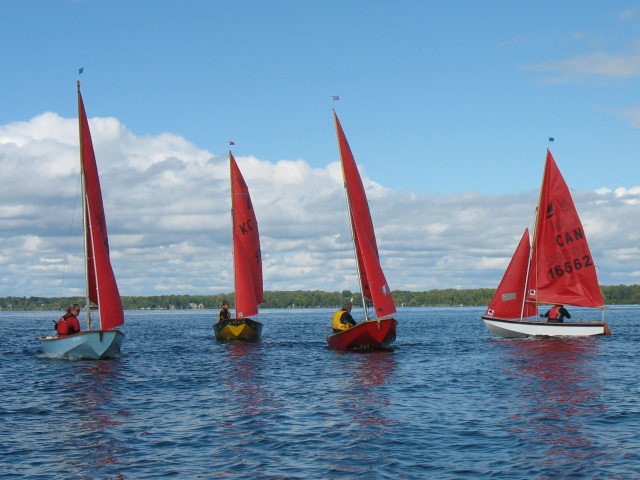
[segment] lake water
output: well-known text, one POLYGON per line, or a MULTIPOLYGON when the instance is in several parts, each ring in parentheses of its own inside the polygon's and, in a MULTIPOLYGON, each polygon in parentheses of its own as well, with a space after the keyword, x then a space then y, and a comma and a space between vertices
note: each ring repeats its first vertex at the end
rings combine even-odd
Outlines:
MULTIPOLYGON (((40 357, 38 336, 52 332, 52 312, 0 312, 0 377, 3 395, 0 405, 0 476, 4 478, 125 479, 169 478, 274 479, 451 479, 459 478, 572 479, 623 479, 640 477, 640 361, 638 357, 640 306, 612 307, 606 314, 612 337, 564 339, 502 340, 488 335, 480 317, 485 308, 405 308, 398 311, 399 329, 394 352, 340 353, 325 347, 332 310, 264 310, 257 319, 264 323, 263 340, 257 344, 226 344, 215 342, 211 326, 217 311, 127 311, 122 356, 114 361, 64 361, 40 357)), ((582 316, 580 309, 570 309, 575 319, 582 316)))

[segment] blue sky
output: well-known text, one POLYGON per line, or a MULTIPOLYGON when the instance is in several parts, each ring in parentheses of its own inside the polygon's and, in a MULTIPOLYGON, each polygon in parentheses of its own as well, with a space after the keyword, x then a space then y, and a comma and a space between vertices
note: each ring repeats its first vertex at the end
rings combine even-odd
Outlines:
POLYGON ((3 3, 3 72, 0 87, 10 101, 2 107, 0 123, 27 119, 49 110, 69 118, 76 113, 72 102, 77 69, 84 66, 83 83, 96 116, 114 116, 139 136, 173 132, 214 153, 225 149, 229 139, 235 139, 237 153, 256 155, 267 160, 302 159, 320 168, 336 155, 329 109, 335 106, 344 120, 352 124, 351 140, 361 146, 358 153, 368 172, 391 188, 443 193, 472 190, 489 192, 535 188, 548 137, 553 135, 555 155, 577 166, 572 179, 577 188, 624 185, 640 145, 634 114, 623 114, 640 103, 638 90, 640 13, 633 2, 497 2, 359 1, 348 2, 246 1, 45 1, 11 1, 3 3), (596 55, 606 55, 611 65, 597 64, 596 55), (340 101, 333 104, 330 95, 340 95, 340 101), (603 168, 614 161, 618 169, 603 168), (613 65, 616 55, 624 65, 613 65))
MULTIPOLYGON (((535 203, 546 149, 550 147, 571 189, 590 200, 583 207, 593 219, 595 249, 603 260, 602 283, 635 283, 640 275, 637 224, 639 128, 640 124, 640 9, 635 2, 317 1, 179 1, 5 0, 0 45, 2 107, 0 111, 0 158, 5 170, 13 158, 26 158, 21 175, 38 175, 43 160, 62 163, 57 175, 72 175, 73 139, 43 155, 43 139, 60 140, 77 114, 75 81, 80 78, 88 116, 103 120, 93 133, 103 184, 106 205, 115 267, 123 294, 153 294, 164 289, 188 293, 228 288, 228 281, 212 282, 209 275, 224 268, 224 261, 201 260, 225 244, 224 235, 207 231, 206 225, 224 223, 212 214, 217 204, 192 213, 194 202, 179 196, 226 196, 224 157, 230 140, 249 184, 257 207, 263 205, 265 221, 259 218, 266 248, 271 247, 272 276, 265 274, 266 289, 310 288, 343 289, 337 277, 327 273, 333 255, 321 239, 331 237, 332 218, 309 196, 323 180, 335 179, 333 165, 339 159, 330 109, 336 109, 363 173, 380 194, 379 204, 372 200, 373 215, 391 288, 418 289, 495 286, 524 227, 531 221, 527 211, 506 215, 518 201, 535 203), (175 196, 157 215, 166 220, 167 209, 181 219, 163 230, 132 247, 136 227, 127 223, 135 209, 140 219, 145 210, 133 203, 145 192, 151 197, 162 191, 163 199, 138 199, 156 206, 175 196), (154 278, 167 278, 167 284, 157 285, 135 268, 141 251, 173 251, 144 262, 174 262, 194 274, 192 281, 175 272, 156 272, 154 278), (156 171, 166 168, 163 179, 193 170, 191 181, 172 190, 158 178, 155 190, 143 184, 156 171), (603 222, 620 217, 620 223, 596 229, 600 196, 607 195, 623 204, 601 218, 603 222), (414 232, 422 244, 399 245, 416 227, 445 234, 430 240, 423 230, 414 232), (506 237, 485 240, 488 224, 504 223, 506 237), (616 248, 603 233, 608 229, 617 231, 616 248), (203 178, 209 166, 222 183, 203 178), (129 172, 128 190, 122 190, 122 172, 129 172), (305 205, 302 212, 288 212, 288 204, 305 205), (320 240, 305 251, 313 237, 320 240), (460 272, 453 279, 446 269, 460 272)), ((16 283, 18 239, 34 235, 43 243, 49 236, 27 221, 13 222, 28 203, 18 204, 17 185, 4 175, 5 228, 0 246, 0 266, 11 264, 0 283, 0 294, 58 294, 30 275, 16 283)), ((36 246, 21 262, 41 261, 43 252, 36 246)), ((24 199, 35 209, 38 198, 24 199)), ((343 201, 337 188, 336 210, 343 201)), ((60 205, 60 223, 66 208, 60 205)))

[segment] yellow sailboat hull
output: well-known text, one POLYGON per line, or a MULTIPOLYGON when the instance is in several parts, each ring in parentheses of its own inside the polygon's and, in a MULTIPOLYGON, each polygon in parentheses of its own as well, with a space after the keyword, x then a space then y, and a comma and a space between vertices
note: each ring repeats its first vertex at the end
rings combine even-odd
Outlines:
POLYGON ((249 318, 245 318, 241 319, 224 320, 216 323, 213 326, 217 341, 231 341, 235 340, 248 341, 257 341, 260 339, 263 325, 261 323, 249 318))

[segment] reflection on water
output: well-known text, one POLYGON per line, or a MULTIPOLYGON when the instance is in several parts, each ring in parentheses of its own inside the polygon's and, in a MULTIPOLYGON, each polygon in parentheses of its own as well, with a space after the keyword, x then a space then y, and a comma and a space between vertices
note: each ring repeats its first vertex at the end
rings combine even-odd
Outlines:
POLYGON ((360 440, 365 441, 388 433, 388 427, 396 424, 388 419, 387 410, 391 403, 389 393, 382 388, 390 379, 397 367, 394 352, 371 352, 359 355, 357 366, 353 371, 353 381, 356 386, 361 389, 361 395, 357 404, 360 408, 356 409, 353 414, 353 419, 356 424, 360 425, 361 429, 358 435, 360 440))
POLYGON ((232 477, 237 469, 259 468, 260 462, 252 451, 251 445, 265 442, 265 423, 269 420, 267 410, 271 408, 271 402, 265 391, 264 379, 260 372, 265 368, 262 351, 262 347, 259 343, 229 342, 224 345, 226 357, 217 374, 224 393, 220 396, 225 400, 211 406, 210 419, 221 438, 211 454, 214 459, 229 458, 212 476, 219 477, 232 477))
POLYGON ((336 373, 340 376, 335 379, 336 397, 327 396, 327 405, 336 409, 330 417, 330 423, 327 427, 327 431, 332 432, 331 442, 336 444, 336 453, 331 460, 332 470, 338 472, 348 472, 352 475, 369 475, 373 473, 370 467, 370 452, 366 453, 361 450, 361 446, 373 442, 381 445, 399 423, 391 418, 392 401, 389 386, 398 367, 395 352, 331 352, 332 359, 338 361, 341 368, 336 373))
POLYGON ((126 448, 119 438, 117 430, 126 420, 126 410, 117 408, 113 397, 116 384, 122 380, 120 372, 122 368, 119 361, 77 361, 57 360, 46 363, 56 374, 51 381, 52 396, 56 398, 53 429, 48 433, 50 442, 53 446, 50 452, 56 459, 49 467, 52 473, 58 470, 64 471, 67 478, 89 478, 96 473, 101 478, 126 478, 122 475, 108 476, 104 472, 120 470, 123 466, 121 458, 126 448))
POLYGON ((125 446, 119 443, 116 436, 109 434, 113 428, 123 424, 127 414, 126 409, 113 410, 112 400, 114 383, 119 381, 120 363, 115 361, 84 362, 79 373, 84 375, 84 382, 86 386, 77 398, 78 402, 82 402, 87 413, 83 417, 78 427, 89 434, 92 439, 89 446, 94 452, 93 462, 96 466, 117 463, 119 454, 124 450, 125 446))
POLYGON ((506 362, 503 369, 509 373, 516 382, 513 393, 516 397, 513 413, 509 416, 512 426, 511 431, 521 438, 531 441, 529 437, 534 436, 534 440, 546 446, 545 458, 539 460, 540 468, 556 468, 563 463, 580 461, 607 453, 594 445, 591 437, 585 426, 589 418, 594 418, 594 409, 605 409, 597 400, 601 393, 601 387, 593 359, 598 352, 599 342, 597 338, 550 338, 498 342, 506 354, 506 362))
POLYGON ((225 344, 228 361, 221 368, 224 387, 228 394, 229 406, 228 415, 230 419, 258 414, 264 412, 264 400, 265 394, 263 386, 257 373, 263 368, 262 349, 261 345, 257 343, 231 342, 225 344))
POLYGON ((256 445, 269 444, 269 423, 272 419, 273 411, 277 409, 265 379, 264 370, 270 367, 264 357, 263 344, 248 342, 228 342, 221 345, 223 362, 216 373, 217 387, 222 390, 215 397, 218 403, 210 405, 208 420, 212 429, 216 434, 216 439, 210 454, 212 459, 217 465, 214 472, 209 475, 213 478, 237 478, 238 472, 253 471, 257 474, 263 466, 263 461, 260 455, 256 455, 256 445))
MULTIPOLYGON (((114 385, 119 381, 121 365, 116 361, 81 362, 75 372, 78 378, 78 382, 84 385, 74 399, 84 411, 78 426, 86 442, 85 446, 93 452, 92 463, 98 469, 106 465, 118 463, 120 454, 124 453, 125 447, 112 432, 117 427, 123 424, 127 414, 126 408, 116 409, 112 402, 114 385)), ((119 475, 111 478, 126 478, 119 475)))
POLYGON ((383 385, 387 382, 389 378, 397 368, 395 352, 387 351, 377 351, 359 354, 354 354, 359 357, 355 370, 354 381, 364 388, 383 385))

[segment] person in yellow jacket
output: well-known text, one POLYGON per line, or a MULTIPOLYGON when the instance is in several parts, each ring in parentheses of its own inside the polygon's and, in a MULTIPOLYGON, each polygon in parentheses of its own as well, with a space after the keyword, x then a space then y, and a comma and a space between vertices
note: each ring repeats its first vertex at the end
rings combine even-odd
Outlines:
POLYGON ((345 301, 341 309, 336 311, 333 315, 332 322, 332 328, 334 333, 339 333, 339 332, 348 330, 351 327, 356 325, 356 322, 353 318, 350 313, 352 309, 353 305, 351 301, 345 301))

